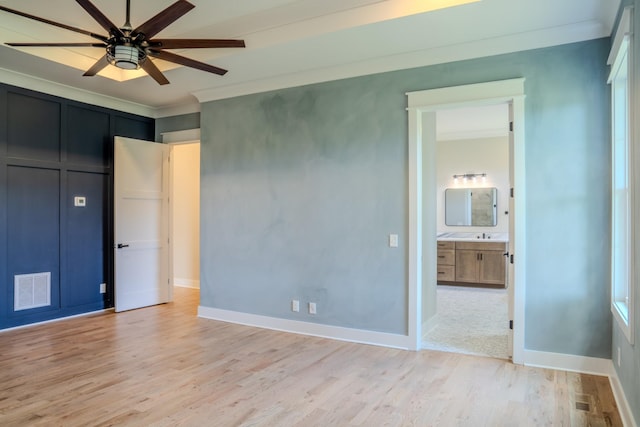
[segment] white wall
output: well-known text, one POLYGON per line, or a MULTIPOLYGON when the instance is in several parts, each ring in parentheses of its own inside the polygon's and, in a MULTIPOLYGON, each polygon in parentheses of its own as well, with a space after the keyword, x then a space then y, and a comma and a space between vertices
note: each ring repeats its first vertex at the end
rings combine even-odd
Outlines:
POLYGON ((173 201, 173 227, 172 232, 174 272, 173 281, 174 285, 199 288, 199 266, 200 204, 200 143, 174 145, 172 153, 173 183, 171 196, 173 201))
POLYGON ((509 165, 508 136, 488 138, 438 141, 437 146, 437 232, 458 231, 480 232, 484 231, 497 232, 509 232, 509 217, 505 213, 509 207, 509 165), (450 188, 464 188, 466 187, 496 187, 498 191, 497 218, 497 227, 475 227, 445 226, 445 189, 450 188), (454 183, 453 174, 487 173, 486 182, 480 180, 476 183, 454 183))

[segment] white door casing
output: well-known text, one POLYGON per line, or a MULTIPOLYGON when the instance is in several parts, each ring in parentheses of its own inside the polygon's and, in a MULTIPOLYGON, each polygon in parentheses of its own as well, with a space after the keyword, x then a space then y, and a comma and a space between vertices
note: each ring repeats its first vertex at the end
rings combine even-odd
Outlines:
POLYGON ((116 137, 114 145, 114 210, 115 310, 118 312, 167 302, 171 300, 172 294, 169 282, 169 183, 169 159, 171 147, 163 144, 127 138, 116 137))
POLYGON ((515 287, 511 285, 514 283, 514 264, 510 262, 515 250, 515 241, 518 237, 515 231, 515 193, 513 192, 515 176, 514 173, 514 152, 515 148, 514 139, 514 129, 516 125, 514 118, 514 108, 512 103, 509 104, 509 184, 511 192, 509 196, 509 241, 507 247, 507 261, 506 282, 508 294, 508 317, 510 326, 508 332, 508 356, 513 359, 514 336, 513 331, 514 308, 515 300, 515 287))
MULTIPOLYGON (((428 143, 429 139, 424 137, 424 133, 435 132, 435 129, 423 129, 423 115, 443 109, 501 103, 511 103, 516 124, 513 134, 514 144, 512 155, 514 163, 512 170, 514 175, 511 183, 517 196, 514 201, 514 208, 511 212, 514 231, 510 238, 514 238, 512 250, 514 257, 513 271, 509 304, 513 307, 513 363, 524 363, 524 299, 526 283, 525 263, 525 199, 524 82, 523 78, 515 79, 441 88, 407 93, 408 101, 408 150, 409 158, 408 173, 409 185, 408 274, 408 348, 416 350, 421 349, 422 297, 422 256, 435 256, 435 252, 427 249, 436 247, 437 231, 434 226, 423 227, 422 221, 423 197, 431 199, 436 189, 436 183, 430 181, 429 174, 425 174, 423 182, 422 157, 435 155, 435 146, 428 143), (423 252, 423 244, 427 250, 423 252)), ((436 281, 436 277, 424 279, 436 281)))

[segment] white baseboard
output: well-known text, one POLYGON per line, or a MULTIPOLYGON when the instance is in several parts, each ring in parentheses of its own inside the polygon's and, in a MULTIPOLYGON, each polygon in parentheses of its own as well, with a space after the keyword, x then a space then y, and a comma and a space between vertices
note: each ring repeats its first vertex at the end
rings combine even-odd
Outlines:
POLYGON ((75 318, 84 317, 101 313, 111 312, 115 312, 115 308, 108 308, 84 313, 52 319, 23 325, 2 329, 0 329, 0 333, 16 330, 23 329, 35 326, 41 325, 58 322, 75 318))
POLYGON ((300 334, 344 341, 402 349, 410 349, 410 340, 408 336, 327 325, 288 319, 284 319, 207 307, 198 306, 198 317, 256 327, 280 331, 300 334))
POLYGON ((546 368, 591 374, 605 376, 611 375, 611 360, 607 359, 588 357, 565 354, 528 350, 524 350, 524 365, 529 366, 546 368))
POLYGON ((611 373, 609 376, 611 386, 618 409, 624 425, 626 427, 638 427, 623 389, 616 370, 615 370, 612 360, 611 362, 611 373))
POLYGON ((199 280, 180 278, 175 277, 173 281, 173 285, 178 287, 182 287, 195 289, 199 289, 200 287, 200 282, 199 280))

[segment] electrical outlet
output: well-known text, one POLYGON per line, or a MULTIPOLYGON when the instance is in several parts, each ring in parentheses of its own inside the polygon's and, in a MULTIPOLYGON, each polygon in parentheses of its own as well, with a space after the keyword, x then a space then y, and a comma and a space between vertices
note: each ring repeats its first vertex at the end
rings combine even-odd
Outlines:
POLYGON ((308 305, 309 314, 315 314, 317 313, 316 304, 317 303, 311 302, 308 305))
POLYGON ((398 235, 396 234, 390 234, 389 237, 389 247, 396 248, 398 247, 398 235))
POLYGON ((100 293, 102 294, 106 293, 106 283, 101 283, 100 286, 100 293))
POLYGON ((300 310, 300 305, 299 300, 295 300, 295 299, 291 301, 291 310, 294 312, 299 312, 300 310))
POLYGON ((617 364, 619 368, 621 364, 621 352, 620 347, 617 347, 617 364))

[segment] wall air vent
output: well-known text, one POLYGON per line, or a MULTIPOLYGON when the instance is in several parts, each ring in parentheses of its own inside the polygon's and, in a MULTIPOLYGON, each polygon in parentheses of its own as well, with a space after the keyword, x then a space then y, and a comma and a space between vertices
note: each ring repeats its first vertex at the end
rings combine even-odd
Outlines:
POLYGON ((29 309, 51 305, 51 272, 45 273, 40 273, 17 275, 14 276, 14 311, 29 309))

